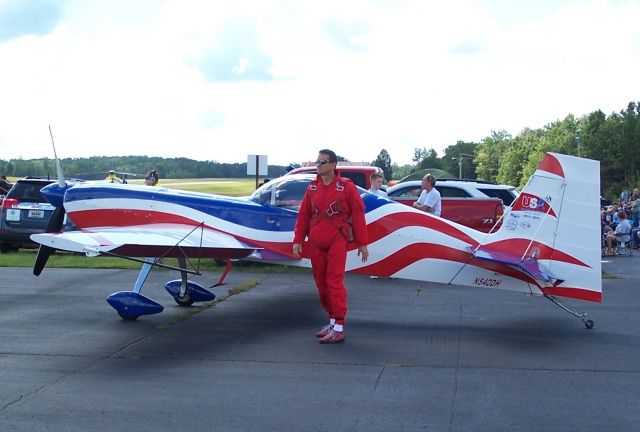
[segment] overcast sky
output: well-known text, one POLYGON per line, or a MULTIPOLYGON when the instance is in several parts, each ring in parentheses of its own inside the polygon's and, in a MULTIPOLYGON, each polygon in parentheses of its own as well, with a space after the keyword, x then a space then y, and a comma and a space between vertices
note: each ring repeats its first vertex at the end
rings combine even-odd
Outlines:
POLYGON ((212 0, 0 0, 0 159, 52 157, 48 127, 51 123, 59 156, 140 155, 189 158, 225 162, 246 162, 248 154, 267 154, 270 165, 314 159, 321 148, 330 148, 353 161, 372 161, 384 147, 397 164, 409 163, 416 147, 434 148, 439 152, 458 141, 477 141, 502 128, 515 135, 526 127, 539 128, 570 113, 580 116, 601 108, 606 114, 624 109, 628 102, 640 99, 640 1, 604 0, 451 0, 447 1, 409 0, 330 1, 212 0))

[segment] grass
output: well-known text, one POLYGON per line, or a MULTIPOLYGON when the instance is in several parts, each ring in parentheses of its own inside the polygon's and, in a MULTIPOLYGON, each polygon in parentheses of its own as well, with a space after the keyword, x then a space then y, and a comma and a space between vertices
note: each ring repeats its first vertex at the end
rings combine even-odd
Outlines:
MULTIPOLYGON (((51 268, 82 268, 105 269, 140 269, 142 264, 138 262, 120 258, 105 256, 94 257, 90 258, 83 255, 58 251, 49 258, 46 267, 51 268)), ((245 261, 235 261, 233 265, 233 271, 257 272, 266 273, 306 273, 311 270, 304 268, 245 261)), ((0 253, 0 267, 33 267, 35 260, 37 249, 21 249, 19 252, 0 253)), ((210 259, 204 259, 198 264, 197 259, 191 259, 191 265, 198 267, 200 271, 222 271, 225 267, 210 259)), ((178 267, 178 260, 173 258, 164 258, 163 263, 171 266, 178 267)), ((186 267, 190 267, 189 262, 186 267)))
MULTIPOLYGON (((231 196, 247 196, 254 192, 255 188, 255 178, 228 178, 223 179, 213 178, 204 178, 200 179, 161 179, 160 186, 175 189, 231 196)), ((143 180, 131 180, 130 184, 143 184, 143 180)))

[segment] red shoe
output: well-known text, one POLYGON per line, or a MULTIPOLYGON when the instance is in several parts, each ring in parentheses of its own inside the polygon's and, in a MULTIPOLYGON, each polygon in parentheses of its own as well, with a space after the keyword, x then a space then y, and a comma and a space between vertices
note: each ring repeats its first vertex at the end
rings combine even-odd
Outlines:
POLYGON ((327 324, 318 331, 315 335, 318 338, 322 338, 326 336, 333 328, 331 324, 327 324))
POLYGON ((332 330, 325 336, 323 337, 319 340, 319 343, 324 344, 331 344, 343 342, 345 340, 344 331, 340 332, 332 330))

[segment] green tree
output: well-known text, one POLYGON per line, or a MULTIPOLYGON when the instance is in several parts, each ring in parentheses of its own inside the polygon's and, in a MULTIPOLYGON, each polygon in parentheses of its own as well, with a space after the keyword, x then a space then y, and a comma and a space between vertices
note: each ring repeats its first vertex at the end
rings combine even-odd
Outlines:
POLYGON ((504 130, 500 131, 492 131, 490 136, 483 139, 480 144, 476 147, 475 158, 477 177, 481 179, 496 181, 502 157, 511 144, 512 139, 510 134, 504 130))
POLYGON ((373 166, 376 166, 382 169, 386 182, 392 179, 393 168, 390 156, 386 150, 382 149, 375 160, 372 163, 373 166))
POLYGON ((422 156, 422 159, 419 160, 414 171, 430 168, 436 168, 441 169, 442 162, 438 157, 437 152, 432 148, 428 150, 416 148, 414 154, 414 162, 416 157, 422 156))
POLYGON ((502 157, 502 162, 498 169, 497 182, 510 185, 517 187, 523 187, 528 179, 523 176, 523 169, 524 163, 528 160, 530 152, 535 149, 538 142, 543 134, 543 130, 532 130, 527 128, 513 140, 513 143, 507 148, 505 153, 502 157))
POLYGON ((477 178, 476 168, 474 162, 475 152, 478 145, 472 142, 467 143, 462 141, 458 141, 455 145, 448 146, 444 151, 441 166, 442 169, 451 173, 455 173, 463 178, 473 179, 477 178))

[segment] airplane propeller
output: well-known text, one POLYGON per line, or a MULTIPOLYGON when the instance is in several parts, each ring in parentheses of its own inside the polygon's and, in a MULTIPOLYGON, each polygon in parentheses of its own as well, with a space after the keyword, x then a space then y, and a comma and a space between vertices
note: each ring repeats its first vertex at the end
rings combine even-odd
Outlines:
MULTIPOLYGON (((56 202, 52 202, 56 207, 49 221, 45 233, 51 233, 60 232, 63 228, 65 216, 65 210, 61 199, 56 202)), ((33 270, 34 276, 39 276, 44 268, 49 258, 57 249, 44 245, 40 245, 36 258, 33 270)), ((58 195, 64 196, 64 192, 67 186, 61 166, 55 150, 55 146, 51 129, 49 124, 49 130, 53 147, 56 165, 56 169, 58 178, 58 182, 56 186, 58 187, 58 195)), ((49 188, 53 185, 45 187, 49 188)), ((48 193, 44 195, 48 197, 48 193)))

